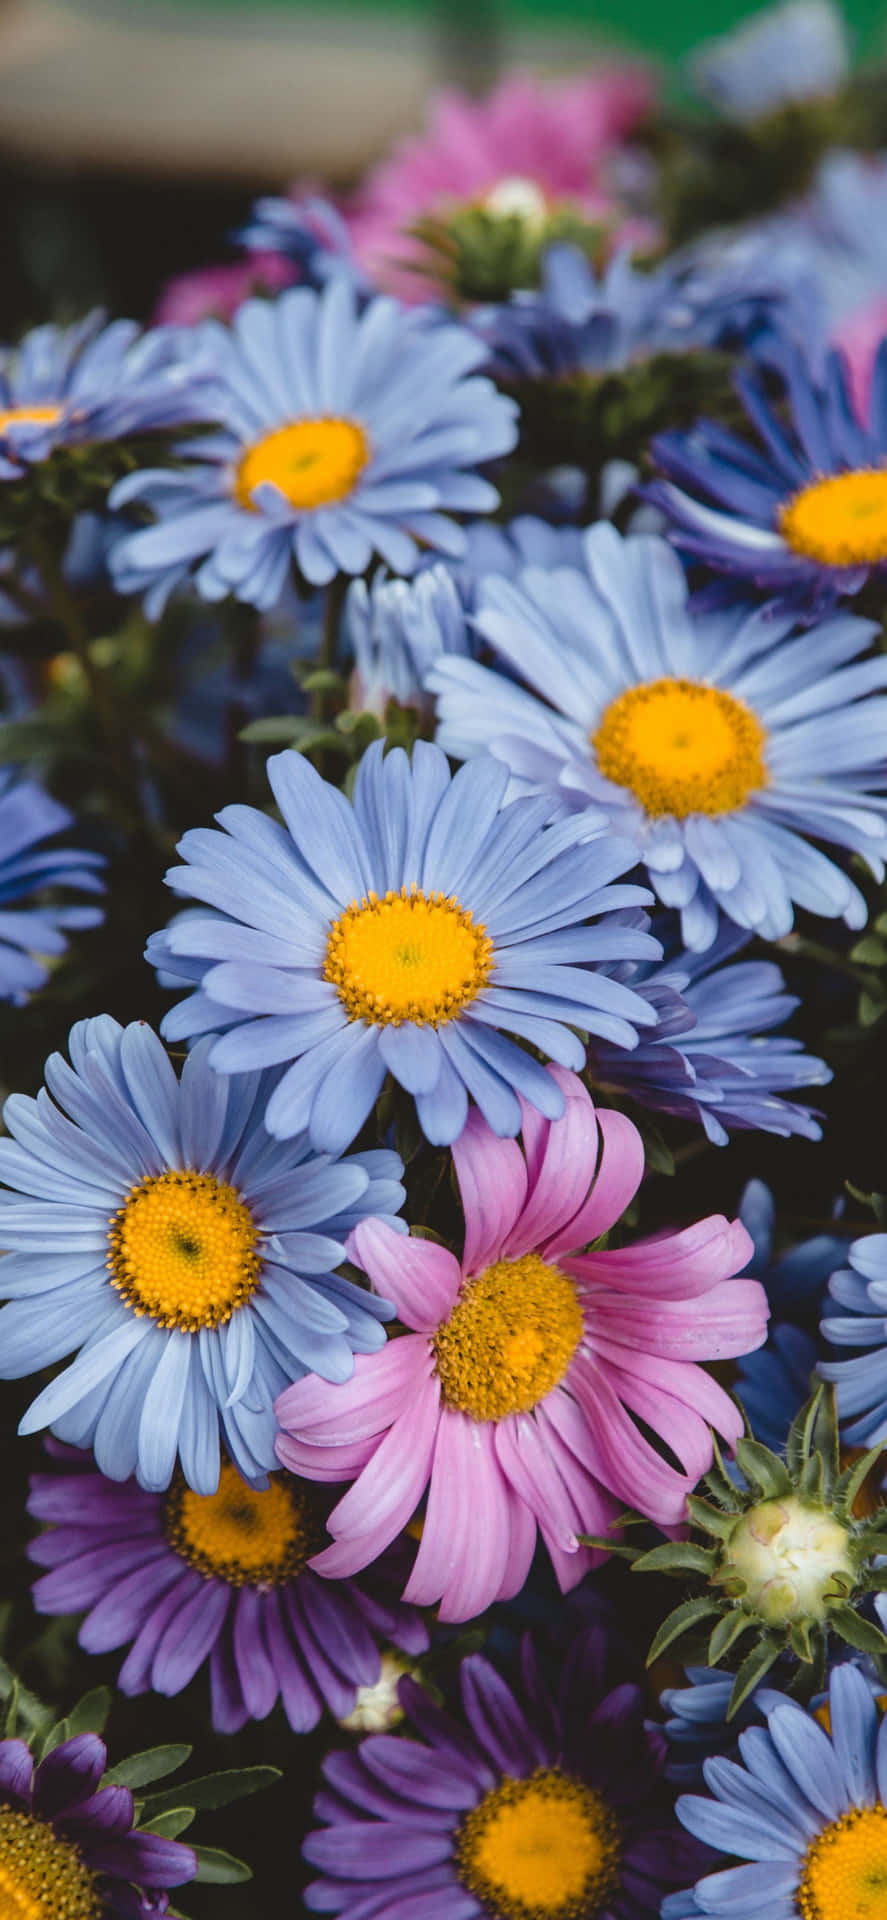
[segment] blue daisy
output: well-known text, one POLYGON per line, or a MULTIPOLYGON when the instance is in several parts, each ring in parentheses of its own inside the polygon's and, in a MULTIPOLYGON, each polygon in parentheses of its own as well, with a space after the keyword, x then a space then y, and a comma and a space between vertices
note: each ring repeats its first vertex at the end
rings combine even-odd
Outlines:
POLYGON ((221 430, 190 446, 193 462, 175 472, 148 470, 129 475, 111 491, 115 508, 137 503, 155 513, 155 524, 123 535, 111 555, 112 574, 120 592, 144 592, 149 615, 158 614, 171 588, 197 566, 196 587, 207 600, 234 596, 264 609, 279 601, 294 558, 304 578, 315 585, 365 571, 376 553, 397 573, 413 573, 423 548, 459 556, 466 537, 450 514, 487 512, 498 504, 498 493, 476 468, 510 451, 516 440, 516 405, 476 371, 487 356, 467 329, 381 296, 359 309, 352 277, 339 273, 322 292, 297 287, 272 301, 250 299, 239 308, 229 329, 210 321, 198 329, 204 363, 215 382, 212 416, 221 430))
POLYGON ((799 1913, 812 1920, 876 1913, 882 1908, 887 1869, 887 1720, 881 1719, 869 1685, 854 1665, 840 1664, 831 1673, 829 1688, 830 1736, 813 1714, 785 1698, 766 1707, 767 1727, 750 1727, 739 1735, 740 1763, 718 1756, 704 1762, 704 1775, 711 1797, 684 1794, 677 1802, 678 1816, 691 1834, 739 1863, 705 1876, 686 1892, 665 1897, 661 1920, 686 1920, 699 1914, 728 1912, 733 1920, 797 1920, 799 1913))
POLYGON ((690 1665, 685 1669, 688 1685, 663 1689, 659 1700, 665 1715, 664 1730, 669 1746, 664 1775, 676 1786, 704 1787, 703 1761, 716 1755, 733 1760, 738 1758, 738 1735, 749 1724, 761 1725, 762 1719, 758 1688, 748 1694, 734 1716, 728 1720, 728 1711, 735 1675, 712 1668, 690 1665))
POLYGON ((105 890, 99 874, 106 863, 100 853, 47 843, 74 825, 74 816, 33 781, 17 778, 13 769, 0 769, 0 998, 21 1005, 49 976, 42 957, 56 957, 66 952, 66 933, 100 924, 104 914, 100 906, 62 905, 43 898, 47 891, 61 887, 78 893, 99 894, 105 890))
POLYGON ((836 1232, 817 1234, 774 1255, 775 1206, 772 1193, 763 1181, 752 1178, 745 1187, 740 1200, 739 1216, 753 1242, 754 1252, 748 1268, 765 1288, 773 1317, 811 1330, 817 1326, 824 1292, 830 1277, 845 1260, 848 1238, 839 1232, 843 1198, 833 1208, 836 1232))
POLYGON ((515 1135, 522 1126, 520 1096, 551 1119, 563 1112, 562 1091, 537 1059, 505 1035, 513 1034, 565 1068, 581 1069, 586 1053, 575 1026, 629 1048, 657 1015, 643 997, 598 969, 602 961, 658 956, 658 941, 613 921, 611 910, 645 902, 650 896, 637 886, 613 885, 632 860, 631 844, 614 836, 596 837, 583 818, 548 827, 549 802, 535 799, 504 806, 507 770, 487 756, 452 776, 440 749, 418 741, 412 760, 376 741, 359 764, 352 805, 296 752, 286 751, 267 762, 283 826, 250 807, 227 807, 217 817, 222 830, 192 830, 179 845, 186 864, 166 875, 171 888, 216 910, 212 916, 178 921, 149 945, 148 959, 174 973, 191 973, 199 989, 166 1016, 162 1030, 171 1041, 228 1026, 209 1054, 219 1072, 237 1074, 261 1064, 292 1062, 268 1101, 266 1125, 280 1139, 307 1127, 317 1151, 339 1152, 353 1139, 373 1107, 389 1071, 414 1100, 421 1127, 433 1144, 448 1145, 462 1133, 470 1094, 497 1135, 515 1135))
POLYGON ((330 202, 316 195, 305 195, 296 198, 285 196, 261 196, 253 205, 245 223, 233 236, 238 244, 251 251, 278 253, 298 265, 300 281, 318 287, 344 268, 368 292, 371 284, 359 267, 354 254, 350 231, 344 218, 330 202))
POLYGON ((855 403, 847 361, 838 350, 825 354, 821 375, 801 349, 785 337, 778 356, 780 396, 775 400, 760 375, 745 370, 736 375, 736 389, 761 448, 717 424, 702 420, 688 433, 668 432, 653 439, 652 450, 667 479, 650 482, 645 495, 666 513, 676 546, 708 567, 792 600, 812 612, 829 610, 841 597, 856 594, 872 576, 879 577, 887 564, 887 342, 876 355, 865 415, 855 403))
POLYGON ((841 13, 826 0, 785 0, 784 4, 766 7, 729 33, 700 47, 691 60, 691 73, 695 88, 728 118, 749 123, 790 104, 827 97, 841 88, 849 75, 850 51, 846 26, 841 13))
POLYGON ((656 355, 675 355, 773 331, 795 310, 797 274, 783 266, 763 239, 751 233, 729 243, 690 247, 651 266, 622 249, 598 272, 581 249, 567 242, 553 244, 544 255, 540 291, 516 291, 507 303, 478 308, 470 323, 488 345, 497 374, 509 381, 616 372, 656 355))
POLYGON ((368 1215, 393 1218, 403 1199, 399 1156, 379 1149, 337 1163, 312 1155, 304 1136, 282 1146, 269 1140, 260 1120, 274 1076, 254 1073, 233 1081, 210 1071, 208 1037, 192 1050, 179 1081, 160 1041, 144 1022, 123 1028, 106 1015, 76 1024, 70 1036, 70 1065, 57 1053, 46 1062, 46 1090, 36 1100, 17 1094, 5 1102, 4 1121, 12 1138, 0 1140, 0 1175, 10 1190, 0 1193, 0 1292, 9 1302, 0 1312, 0 1378, 19 1378, 77 1355, 40 1393, 21 1421, 26 1434, 47 1426, 65 1443, 93 1450, 102 1473, 119 1482, 133 1474, 151 1492, 168 1486, 178 1458, 187 1483, 200 1495, 216 1492, 220 1468, 220 1428, 229 1456, 245 1479, 264 1486, 275 1463, 273 1401, 283 1388, 312 1370, 332 1382, 350 1378, 356 1353, 380 1349, 391 1308, 336 1272, 350 1228, 368 1215))
POLYGON ((854 1358, 820 1361, 819 1374, 835 1385, 838 1410, 844 1441, 867 1448, 887 1438, 887 1233, 877 1233, 858 1238, 846 1249, 846 1265, 833 1272, 827 1291, 842 1313, 827 1312, 821 1323, 821 1333, 832 1346, 865 1349, 854 1358))
POLYGON ((69 329, 44 324, 25 335, 18 346, 0 351, 0 481, 20 478, 30 465, 46 460, 57 446, 109 440, 202 417, 205 402, 192 329, 161 327, 143 333, 134 321, 116 320, 106 325, 105 315, 97 310, 69 329))
POLYGON ((527 689, 471 660, 439 659, 426 681, 438 698, 438 742, 459 759, 487 751, 506 764, 512 777, 509 793, 545 795, 563 818, 580 811, 631 839, 663 904, 680 909, 683 943, 693 951, 707 951, 717 936, 720 914, 770 940, 783 936, 793 925, 793 904, 860 928, 868 917, 864 898, 845 872, 809 842, 817 838, 862 855, 879 878, 887 845, 887 800, 872 795, 885 785, 887 656, 858 659, 876 632, 874 624, 842 613, 795 638, 791 611, 743 604, 694 612, 680 563, 666 542, 655 536, 620 537, 613 527, 601 522, 585 535, 584 568, 526 569, 515 583, 490 577, 484 581, 474 626, 527 689))
POLYGON ((737 929, 725 926, 705 954, 678 953, 660 964, 638 963, 620 968, 619 975, 651 1002, 659 1021, 631 1054, 594 1041, 589 1051, 589 1068, 596 1083, 620 1088, 646 1107, 702 1123, 709 1141, 727 1145, 729 1128, 758 1129, 786 1136, 794 1133, 813 1140, 821 1138, 820 1124, 807 1107, 777 1097, 785 1091, 830 1081, 831 1071, 822 1059, 805 1054, 801 1040, 767 1031, 783 1023, 800 1003, 786 992, 781 970, 772 962, 756 960, 733 961, 749 942, 737 929))

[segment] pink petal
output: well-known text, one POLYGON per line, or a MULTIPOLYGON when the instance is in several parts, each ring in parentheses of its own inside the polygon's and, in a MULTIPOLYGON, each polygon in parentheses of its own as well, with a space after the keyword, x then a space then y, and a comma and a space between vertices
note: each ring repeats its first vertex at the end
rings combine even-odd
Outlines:
POLYGON ((695 1478, 677 1473, 645 1440, 620 1402, 603 1369, 589 1366, 576 1373, 575 1388, 592 1430, 601 1467, 600 1476, 603 1483, 627 1505, 631 1505, 658 1522, 675 1523, 684 1519, 686 1495, 694 1489, 695 1478))
POLYGON ((535 1550, 537 1537, 537 1524, 533 1514, 507 1480, 503 1480, 508 1504, 511 1535, 507 1570, 497 1597, 503 1601, 513 1598, 522 1590, 529 1573, 535 1550))
POLYGON ((317 1571, 335 1579, 357 1571, 369 1564, 391 1543, 411 1518, 427 1485, 438 1422, 440 1390, 437 1376, 432 1374, 379 1444, 371 1460, 328 1518, 328 1530, 334 1537, 334 1546, 325 1549, 309 1563, 317 1571))
POLYGON ((706 1360, 731 1357, 752 1351, 765 1341, 769 1307, 764 1289, 756 1281, 730 1280, 717 1282, 706 1297, 702 1312, 696 1301, 632 1298, 623 1294, 614 1296, 603 1290, 596 1293, 586 1309, 586 1324, 591 1332, 596 1353, 601 1337, 623 1344, 634 1352, 640 1347, 650 1353, 682 1360, 706 1360))
MULTIPOLYGON (((557 1238, 558 1233, 572 1220, 587 1198, 593 1183, 598 1156, 598 1129, 592 1100, 578 1077, 562 1068, 548 1067, 565 1094, 565 1110, 561 1119, 545 1123, 544 1141, 540 1135, 541 1157, 525 1206, 515 1222, 503 1251, 511 1259, 557 1238)), ((527 1104, 521 1102, 526 1126, 527 1104)))
MULTIPOLYGON (((712 1426, 732 1444, 743 1430, 742 1418, 733 1400, 705 1369, 690 1361, 684 1362, 646 1353, 638 1349, 628 1352, 624 1347, 602 1340, 595 1343, 595 1366, 605 1365, 615 1393, 633 1405, 645 1420, 658 1431, 678 1455, 682 1457, 673 1435, 674 1408, 683 1406, 701 1418, 706 1428, 712 1426), (628 1381, 643 1383, 645 1390, 665 1395, 664 1419, 655 1418, 630 1396, 627 1386, 628 1381)), ((583 1361, 575 1377, 581 1387, 583 1361)), ((698 1471, 707 1471, 711 1461, 710 1451, 707 1464, 698 1471)), ((588 1389, 592 1394, 596 1390, 596 1383, 588 1389)))
POLYGON ((328 1383, 313 1373, 284 1390, 273 1405, 279 1425, 293 1438, 312 1446, 335 1446, 361 1442, 386 1430, 399 1415, 409 1397, 434 1365, 426 1334, 415 1334, 390 1340, 377 1353, 356 1356, 353 1376, 344 1383, 328 1383))
POLYGON ((465 1127, 451 1149, 458 1179, 465 1220, 465 1240, 462 1264, 465 1274, 473 1275, 500 1258, 503 1244, 524 1204, 527 1182, 525 1161, 516 1141, 496 1137, 478 1110, 472 1107, 465 1127))
POLYGON ((754 1252, 749 1237, 739 1221, 731 1222, 715 1214, 679 1232, 667 1232, 617 1250, 606 1250, 563 1262, 565 1268, 581 1283, 594 1282, 603 1287, 663 1299, 683 1300, 709 1291, 713 1286, 739 1272, 754 1252))
POLYGON ((568 1492, 554 1466, 537 1423, 527 1415, 511 1415, 495 1424, 495 1447, 500 1466, 516 1494, 523 1499, 543 1530, 552 1534, 566 1553, 577 1551, 576 1518, 568 1492))
POLYGON ((621 1216, 640 1185, 645 1164, 643 1143, 637 1130, 625 1116, 615 1111, 597 1109, 597 1120, 601 1136, 601 1153, 597 1175, 590 1196, 574 1215, 547 1244, 544 1250, 548 1259, 581 1249, 610 1229, 621 1216))
POLYGON ((437 1431, 425 1519, 418 1555, 403 1598, 423 1606, 440 1599, 440 1619, 458 1621, 475 1617, 497 1599, 509 1571, 511 1532, 507 1487, 495 1456, 491 1423, 477 1422, 457 1410, 443 1409, 437 1431))
POLYGON ((319 1483, 339 1483, 355 1478, 371 1458, 376 1446, 375 1438, 340 1446, 314 1446, 296 1439, 285 1433, 279 1433, 274 1440, 275 1452, 282 1466, 297 1477, 308 1479, 319 1483))
MULTIPOLYGON (((543 1407, 537 1410, 537 1418, 544 1433, 545 1446, 563 1481, 573 1508, 576 1533, 608 1534, 621 1505, 608 1494, 592 1471, 588 1470, 561 1430, 562 1423, 569 1426, 572 1410, 581 1426, 585 1424, 581 1413, 566 1393, 549 1395, 543 1407)), ((608 1557, 604 1550, 580 1547, 576 1553, 566 1553, 547 1524, 540 1523, 540 1529, 562 1592, 570 1591, 589 1569, 601 1564, 608 1557)), ((621 1536, 618 1530, 612 1530, 613 1543, 617 1544, 621 1536)))
POLYGON ((395 1231, 382 1220, 367 1217, 353 1229, 346 1244, 347 1255, 367 1272, 377 1293, 393 1302, 400 1321, 419 1332, 432 1332, 450 1315, 463 1279, 461 1267, 451 1252, 432 1241, 406 1236, 395 1231))

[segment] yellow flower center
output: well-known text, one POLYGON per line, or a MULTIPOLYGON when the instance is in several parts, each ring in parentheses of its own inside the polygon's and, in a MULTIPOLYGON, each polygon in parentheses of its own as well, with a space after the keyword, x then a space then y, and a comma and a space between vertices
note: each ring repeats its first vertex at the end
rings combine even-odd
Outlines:
POLYGON ((260 1279, 259 1232, 247 1207, 233 1187, 204 1172, 168 1170, 160 1176, 147 1178, 132 1190, 110 1224, 108 1265, 113 1285, 136 1315, 150 1315, 160 1326, 192 1332, 221 1325, 253 1296, 260 1279))
POLYGON ((437 1026, 456 1018, 486 983, 493 965, 493 946, 485 930, 455 898, 402 888, 399 894, 389 892, 381 899, 373 893, 348 907, 332 925, 322 975, 334 984, 348 1017, 376 1025, 412 1022, 437 1026))
POLYGON ((515 1260, 497 1262, 464 1284, 452 1313, 435 1334, 433 1344, 444 1402, 478 1420, 497 1420, 514 1413, 529 1411, 563 1379, 584 1331, 582 1312, 573 1282, 534 1252, 515 1260))
POLYGON ((864 469, 823 478, 790 498, 780 512, 779 523, 781 535, 792 549, 823 564, 844 567, 887 560, 887 469, 864 469))
POLYGON ((804 1920, 884 1920, 887 1915, 887 1810, 880 1804, 872 1808, 852 1810, 822 1831, 807 1850, 803 1873, 797 1892, 797 1906, 804 1920))
POLYGON ((498 1920, 591 1920, 618 1886, 621 1850, 619 1824, 603 1797, 579 1781, 554 1769, 542 1770, 523 1780, 507 1778, 468 1814, 459 1828, 455 1857, 456 1870, 463 1883, 498 1920))
POLYGON ((174 1551, 205 1577, 221 1579, 235 1587, 249 1585, 263 1589, 284 1584, 301 1571, 305 1563, 323 1544, 324 1535, 310 1491, 296 1478, 272 1478, 267 1490, 254 1490, 246 1484, 232 1464, 223 1461, 217 1493, 203 1497, 188 1488, 183 1479, 177 1479, 166 1499, 164 1521, 166 1536, 174 1551))
POLYGON ((665 677, 627 690, 609 704, 591 741, 601 774, 615 783, 630 789, 648 814, 684 817, 697 812, 714 815, 742 807, 751 792, 766 786, 768 777, 764 760, 765 729, 743 701, 719 689, 683 679, 665 677))
POLYGON ((272 483, 295 509, 310 510, 347 497, 370 458, 370 446, 364 431, 355 421, 330 417, 301 420, 278 428, 246 449, 238 464, 235 492, 239 505, 254 512, 253 491, 260 483, 272 483))
POLYGON ((0 435, 19 424, 28 425, 54 424, 61 418, 62 410, 61 406, 53 404, 36 404, 27 406, 5 409, 0 409, 0 435))
POLYGON ((22 1812, 0 1807, 0 1920, 98 1920, 105 1907, 96 1890, 94 1875, 85 1867, 75 1845, 58 1838, 49 1824, 22 1812))

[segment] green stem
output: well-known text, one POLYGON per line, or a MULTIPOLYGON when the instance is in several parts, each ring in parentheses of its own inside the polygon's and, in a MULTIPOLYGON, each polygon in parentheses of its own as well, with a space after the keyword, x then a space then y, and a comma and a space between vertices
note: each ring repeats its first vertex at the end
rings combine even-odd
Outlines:
MULTIPOLYGON (((322 636, 316 664, 318 668, 333 672, 336 667, 341 619, 345 598, 350 582, 346 575, 338 574, 330 584, 327 593, 322 636)), ((311 695, 311 715, 321 722, 329 717, 327 690, 318 687, 311 695)))
POLYGON ((61 561, 52 543, 36 532, 31 539, 31 551, 43 583, 49 614, 63 632, 82 669, 105 744, 108 758, 122 787, 132 797, 133 791, 131 769, 115 706, 113 689, 107 675, 96 661, 91 650, 89 630, 80 604, 65 578, 61 561))

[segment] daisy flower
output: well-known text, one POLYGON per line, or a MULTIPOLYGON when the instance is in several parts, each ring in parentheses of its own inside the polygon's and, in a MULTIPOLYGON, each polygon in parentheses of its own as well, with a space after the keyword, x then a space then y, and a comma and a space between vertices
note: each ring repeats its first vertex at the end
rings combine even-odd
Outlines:
POLYGON ((219 1072, 235 1075, 261 1064, 292 1062, 269 1100, 265 1117, 269 1132, 282 1139, 306 1126, 317 1151, 339 1152, 354 1138, 376 1102, 388 1071, 415 1100, 420 1125, 429 1141, 446 1146, 462 1132, 471 1095, 497 1134, 516 1134, 521 1124, 520 1094, 551 1117, 563 1111, 562 1093, 536 1059, 506 1036, 513 1033, 567 1067, 582 1067, 585 1049, 572 1028, 604 1034, 617 1045, 636 1045, 635 1021, 652 1026, 656 1017, 645 999, 596 970, 600 960, 659 955, 658 943, 631 928, 610 929, 609 911, 650 897, 637 887, 612 884, 631 861, 631 846, 616 837, 586 838, 582 821, 547 828, 548 801, 503 806, 508 773, 488 757, 452 775, 439 748, 418 741, 411 758, 376 741, 360 762, 351 805, 295 751, 272 757, 267 768, 284 826, 249 807, 228 807, 218 817, 222 831, 196 829, 179 844, 186 863, 166 875, 173 889, 215 908, 214 915, 178 920, 149 944, 148 959, 171 974, 191 972, 198 989, 165 1017, 162 1030, 170 1040, 228 1026, 209 1054, 219 1072))
POLYGON ((27 333, 17 347, 0 350, 0 481, 19 479, 31 465, 46 460, 55 448, 109 440, 202 417, 204 391, 191 351, 191 335, 176 328, 155 328, 143 333, 134 321, 118 320, 108 323, 98 310, 67 330, 46 324, 27 333))
POLYGON ((487 578, 473 622, 510 671, 533 690, 471 661, 439 658, 425 682, 438 697, 438 742, 457 758, 490 752, 512 773, 509 794, 544 794, 564 818, 586 809, 632 841, 663 904, 680 909, 684 945, 706 952, 717 936, 720 914, 770 940, 790 931, 794 904, 857 928, 867 921, 866 900, 847 874, 810 842, 821 839, 863 856, 879 878, 887 845, 886 801, 871 794, 884 786, 887 657, 859 658, 876 633, 873 623, 840 613, 794 638, 791 611, 745 604, 694 612, 679 559, 657 535, 621 536, 601 522, 586 533, 583 569, 525 569, 516 582, 487 578))
POLYGON ((249 1719, 265 1719, 279 1697, 293 1731, 304 1732, 315 1726, 326 1706, 337 1718, 353 1710, 359 1688, 377 1683, 381 1670, 380 1641, 392 1641, 410 1655, 425 1651, 428 1636, 418 1612, 396 1599, 397 1559, 375 1570, 364 1584, 346 1580, 332 1586, 306 1568, 306 1560, 326 1535, 317 1490, 288 1476, 274 1475, 264 1490, 248 1487, 229 1461, 223 1461, 216 1493, 198 1495, 178 1476, 164 1494, 148 1493, 132 1480, 118 1486, 96 1471, 89 1457, 49 1442, 55 1470, 32 1477, 27 1511, 48 1526, 28 1547, 29 1558, 48 1569, 31 1588, 38 1613, 65 1614, 87 1610, 77 1638, 90 1654, 129 1645, 117 1682, 123 1694, 178 1694, 208 1662, 214 1727, 222 1733, 236 1732, 249 1719))
POLYGON ((55 957, 66 952, 66 932, 99 925, 104 911, 98 906, 61 905, 43 900, 44 889, 67 888, 76 893, 97 894, 105 891, 100 876, 105 857, 92 851, 47 844, 74 824, 74 816, 33 781, 16 778, 13 769, 0 769, 0 998, 21 1006, 49 977, 43 957, 55 957))
POLYGON ((689 1920, 697 1915, 729 1911, 732 1920, 798 1920, 840 1920, 862 1914, 874 1917, 883 1907, 887 1868, 887 1720, 881 1719, 869 1685, 855 1666, 841 1663, 831 1673, 828 1700, 831 1733, 826 1732, 816 1716, 788 1699, 768 1703, 765 1727, 750 1727, 739 1735, 740 1764, 717 1756, 706 1761, 703 1769, 710 1796, 684 1795, 677 1802, 677 1814, 690 1833, 739 1863, 703 1877, 691 1890, 665 1898, 662 1920, 689 1920))
POLYGON ((35 1100, 15 1093, 3 1108, 9 1138, 0 1139, 0 1241, 6 1250, 0 1264, 0 1378, 18 1378, 77 1355, 38 1395, 20 1425, 24 1433, 47 1426, 72 1445, 94 1448, 100 1470, 119 1482, 135 1473, 141 1485, 158 1492, 170 1483, 178 1455, 186 1482, 200 1494, 218 1489, 220 1427, 229 1455, 246 1479, 262 1484, 274 1461, 272 1401, 284 1386, 310 1368, 344 1380, 352 1370, 354 1352, 382 1345, 389 1306, 337 1274, 347 1233, 367 1210, 392 1215, 403 1199, 398 1155, 378 1150, 332 1164, 311 1154, 304 1136, 282 1147, 268 1140, 260 1119, 273 1076, 219 1077, 207 1067, 208 1039, 193 1049, 179 1081, 160 1041, 143 1022, 123 1028, 106 1016, 77 1023, 70 1035, 71 1065, 55 1053, 46 1064, 46 1088, 35 1100))
POLYGON ((119 482, 109 498, 116 509, 134 503, 151 508, 156 524, 123 535, 110 556, 111 571, 120 592, 144 592, 150 617, 159 613, 171 589, 197 566, 196 585, 206 599, 234 596, 266 610, 281 598, 294 559, 305 579, 315 585, 364 572, 376 553, 398 574, 415 570, 421 547, 459 556, 466 536, 449 514, 487 512, 498 504, 498 492, 475 469, 512 450, 517 434, 515 404, 477 372, 486 350, 467 330, 426 313, 408 313, 392 299, 374 298, 359 311, 352 278, 340 273, 323 291, 295 288, 273 301, 247 300, 236 312, 230 330, 208 321, 195 331, 203 369, 214 385, 211 416, 220 430, 189 446, 194 459, 177 470, 140 470, 119 482))
POLYGON ((51 1749, 36 1767, 28 1744, 19 1738, 0 1740, 0 1891, 10 1920, 99 1920, 105 1915, 127 1920, 168 1912, 167 1890, 193 1879, 198 1870, 197 1857, 190 1846, 135 1827, 133 1796, 128 1787, 115 1784, 101 1785, 109 1761, 106 1746, 97 1735, 86 1731, 51 1749))
POLYGON ((785 0, 784 4, 764 7, 729 33, 699 48, 692 58, 691 70, 695 88, 729 119, 748 123, 798 102, 828 98, 843 86, 850 71, 850 49, 844 16, 827 0, 785 0))
POLYGON ((832 1346, 862 1349, 854 1358, 821 1360, 819 1367, 820 1376, 834 1384, 843 1437, 849 1444, 870 1447, 887 1437, 887 1253, 887 1233, 874 1233, 854 1240, 838 1259, 828 1287, 827 1310, 833 1301, 842 1312, 827 1311, 821 1323, 821 1333, 832 1346), (848 1265, 838 1265, 843 1256, 848 1265))
POLYGON ((441 1618, 461 1621, 520 1591, 529 1570, 539 1527, 563 1591, 576 1584, 592 1561, 577 1536, 603 1532, 626 1504, 670 1528, 684 1520, 686 1497, 712 1461, 712 1424, 732 1445, 743 1429, 735 1404, 696 1361, 745 1353, 765 1339, 766 1297, 757 1282, 732 1278, 746 1262, 751 1244, 742 1226, 715 1215, 687 1229, 615 1250, 581 1251, 612 1228, 637 1190, 645 1167, 642 1139, 619 1113, 597 1112, 577 1077, 551 1068, 565 1101, 565 1117, 552 1123, 523 1108, 524 1147, 498 1139, 475 1112, 452 1150, 467 1227, 462 1258, 433 1241, 398 1237, 382 1224, 361 1223, 349 1239, 350 1254, 393 1301, 408 1334, 390 1342, 378 1361, 357 1359, 352 1382, 332 1391, 318 1381, 298 1383, 277 1401, 279 1459, 306 1478, 356 1481, 326 1522, 334 1541, 311 1564, 335 1578, 367 1565, 401 1531, 428 1490, 420 1547, 404 1596, 423 1605, 440 1600, 441 1618), (682 1467, 670 1464, 642 1433, 634 1416, 667 1445, 682 1467))
POLYGON ((304 1893, 308 1911, 384 1916, 386 1920, 482 1920, 491 1915, 538 1920, 633 1920, 658 1913, 662 1893, 699 1868, 672 1816, 670 1797, 662 1788, 663 1735, 644 1719, 644 1690, 609 1671, 604 1636, 591 1630, 572 1642, 555 1692, 545 1679, 528 1637, 523 1644, 519 1683, 512 1690, 483 1656, 474 1653, 460 1663, 462 1715, 457 1719, 437 1706, 412 1681, 401 1681, 402 1702, 415 1736, 372 1735, 349 1752, 332 1752, 323 1763, 324 1784, 314 1804, 320 1827, 305 1840, 304 1855, 322 1875, 304 1893))
POLYGON ((777 357, 782 390, 778 403, 765 388, 763 377, 745 370, 736 375, 735 386, 759 445, 703 419, 689 433, 669 432, 656 436, 651 449, 666 476, 645 488, 646 497, 665 511, 675 544, 708 567, 802 604, 811 614, 831 608, 841 597, 855 594, 887 564, 887 344, 875 356, 866 411, 857 413, 848 363, 839 350, 825 354, 821 375, 786 337, 777 357))

